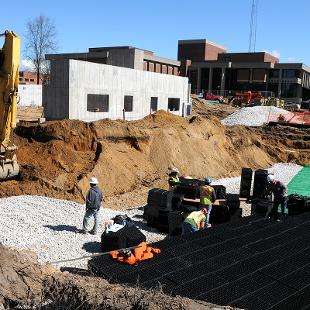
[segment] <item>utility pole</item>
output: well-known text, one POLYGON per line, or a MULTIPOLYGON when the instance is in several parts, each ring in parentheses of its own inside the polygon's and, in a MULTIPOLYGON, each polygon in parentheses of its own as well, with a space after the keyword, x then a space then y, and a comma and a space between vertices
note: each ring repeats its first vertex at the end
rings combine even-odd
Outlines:
POLYGON ((250 22, 250 26, 249 43, 249 48, 248 52, 255 52, 256 41, 257 23, 257 14, 258 0, 252 0, 252 5, 250 22))

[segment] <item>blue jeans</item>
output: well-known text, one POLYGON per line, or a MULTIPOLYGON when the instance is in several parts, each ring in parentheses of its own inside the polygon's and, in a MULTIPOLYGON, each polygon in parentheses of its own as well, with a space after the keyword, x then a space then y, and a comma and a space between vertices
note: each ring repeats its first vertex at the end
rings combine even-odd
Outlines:
POLYGON ((205 228, 208 228, 209 221, 211 210, 212 212, 212 205, 203 205, 202 203, 201 207, 205 208, 209 211, 208 212, 206 216, 205 228))
POLYGON ((100 217, 99 210, 89 209, 85 211, 86 212, 84 216, 83 223, 83 230, 87 231, 88 226, 89 227, 91 219, 94 218, 94 225, 92 231, 94 231, 96 233, 98 230, 100 222, 100 217))
POLYGON ((187 233, 192 233, 198 231, 199 229, 186 222, 183 222, 182 227, 182 235, 189 234, 187 233))

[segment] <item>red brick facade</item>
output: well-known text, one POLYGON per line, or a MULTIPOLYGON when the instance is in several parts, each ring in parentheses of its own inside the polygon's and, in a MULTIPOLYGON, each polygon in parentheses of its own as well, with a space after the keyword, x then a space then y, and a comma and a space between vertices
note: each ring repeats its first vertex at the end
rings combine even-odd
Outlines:
MULTIPOLYGON (((19 84, 37 84, 37 74, 32 72, 24 71, 20 71, 19 74, 19 84)), ((40 84, 42 84, 42 80, 40 78, 39 83, 40 84)))

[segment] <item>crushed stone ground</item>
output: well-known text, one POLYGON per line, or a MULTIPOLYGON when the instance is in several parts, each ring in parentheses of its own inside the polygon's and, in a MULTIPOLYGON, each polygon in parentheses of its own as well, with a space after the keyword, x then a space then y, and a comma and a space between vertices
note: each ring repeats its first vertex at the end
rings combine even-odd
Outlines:
POLYGON ((264 125, 264 124, 268 123, 269 116, 275 114, 284 114, 289 112, 283 109, 271 106, 256 106, 254 107, 247 107, 243 108, 233 113, 221 121, 222 124, 231 126, 234 125, 238 125, 255 126, 255 127, 264 125))
MULTIPOLYGON (((74 202, 38 196, 27 196, 23 195, 0 199, 0 225, 1 229, 0 242, 5 246, 30 249, 37 253, 39 261, 43 263, 53 261, 68 259, 90 254, 100 252, 100 238, 103 227, 97 236, 81 234, 75 231, 81 228, 82 221, 85 210, 85 205, 74 202)), ((155 228, 151 228, 147 226, 142 217, 143 211, 141 207, 128 210, 118 211, 106 208, 101 209, 101 213, 102 219, 110 219, 119 214, 127 214, 143 232, 146 236, 148 242, 152 242, 160 240, 166 237, 166 235, 158 232, 155 228)), ((274 173, 276 177, 287 184, 302 167, 295 164, 284 164, 280 163, 269 168, 270 172, 274 173)), ((235 177, 216 180, 213 184, 221 184, 227 186, 227 193, 239 193, 240 177, 235 177)), ((80 260, 80 261, 58 264, 57 267, 68 267, 87 268, 87 260, 80 260)), ((250 211, 250 207, 248 204, 242 215, 249 215, 250 211)))

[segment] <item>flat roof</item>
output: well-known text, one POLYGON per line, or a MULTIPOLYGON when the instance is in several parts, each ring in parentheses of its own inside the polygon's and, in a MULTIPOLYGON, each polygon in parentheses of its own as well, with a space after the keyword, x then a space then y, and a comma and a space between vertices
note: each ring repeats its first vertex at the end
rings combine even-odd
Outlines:
POLYGON ((185 44, 206 43, 212 45, 213 45, 222 49, 228 50, 223 46, 219 44, 209 40, 205 39, 190 39, 188 40, 178 40, 178 44, 185 44))

